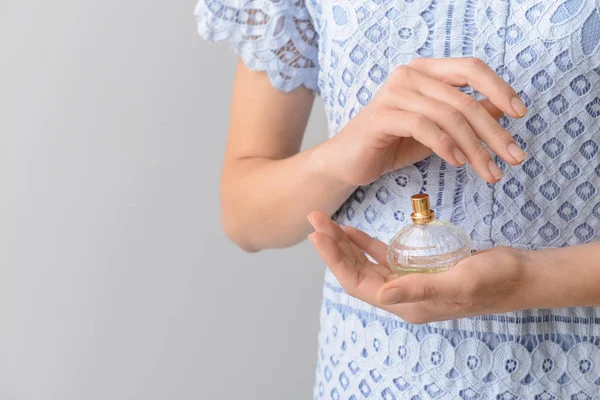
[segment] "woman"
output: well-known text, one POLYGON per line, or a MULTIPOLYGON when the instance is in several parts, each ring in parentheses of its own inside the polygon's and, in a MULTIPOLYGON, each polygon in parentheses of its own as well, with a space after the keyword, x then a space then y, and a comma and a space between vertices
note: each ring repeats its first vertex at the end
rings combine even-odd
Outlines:
POLYGON ((600 279, 600 219, 598 143, 600 139, 600 10, 595 0, 277 0, 200 0, 196 9, 200 34, 209 40, 229 39, 241 58, 235 81, 230 128, 221 188, 224 229, 235 243, 248 251, 289 246, 302 240, 314 227, 310 238, 326 264, 314 398, 349 399, 371 398, 396 399, 595 399, 600 391, 600 279), (432 275, 411 274, 397 279, 385 261, 386 243, 408 219, 411 194, 428 192, 438 218, 454 222, 470 235, 475 253, 448 272, 432 275), (298 152, 315 93, 325 100, 330 139, 303 152, 298 152))

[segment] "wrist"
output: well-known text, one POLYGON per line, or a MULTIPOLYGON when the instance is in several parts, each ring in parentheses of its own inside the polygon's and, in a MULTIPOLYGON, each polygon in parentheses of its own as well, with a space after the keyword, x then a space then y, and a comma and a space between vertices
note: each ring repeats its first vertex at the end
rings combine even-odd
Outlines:
POLYGON ((526 297, 526 309, 545 308, 550 307, 545 303, 549 302, 546 298, 547 292, 545 288, 548 283, 549 278, 546 269, 548 262, 546 255, 541 251, 531 251, 519 250, 522 259, 523 271, 523 283, 524 293, 526 297))
POLYGON ((523 292, 526 297, 525 305, 524 309, 543 308, 542 303, 545 301, 539 297, 543 295, 543 285, 542 281, 544 278, 540 267, 543 263, 541 259, 542 255, 538 252, 534 251, 518 250, 521 256, 523 271, 522 282, 523 292))
POLYGON ((336 159, 337 155, 334 143, 336 137, 334 137, 314 147, 310 154, 309 164, 312 169, 312 173, 319 177, 327 179, 330 184, 350 190, 354 190, 357 186, 349 183, 344 180, 342 174, 339 173, 339 168, 336 159))
POLYGON ((525 269, 528 282, 528 295, 531 308, 564 308, 578 305, 582 301, 576 297, 579 292, 573 285, 577 285, 577 281, 580 279, 578 267, 573 261, 569 262, 566 259, 570 256, 564 252, 570 248, 554 248, 545 250, 529 251, 526 252, 526 265, 525 269))

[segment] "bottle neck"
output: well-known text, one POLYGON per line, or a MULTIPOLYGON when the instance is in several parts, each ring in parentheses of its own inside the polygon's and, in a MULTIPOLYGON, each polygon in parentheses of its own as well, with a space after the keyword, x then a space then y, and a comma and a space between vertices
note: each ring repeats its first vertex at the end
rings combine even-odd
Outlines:
POLYGON ((435 218, 435 214, 433 210, 427 210, 426 212, 420 213, 413 212, 411 215, 412 222, 416 225, 426 225, 432 222, 435 218))

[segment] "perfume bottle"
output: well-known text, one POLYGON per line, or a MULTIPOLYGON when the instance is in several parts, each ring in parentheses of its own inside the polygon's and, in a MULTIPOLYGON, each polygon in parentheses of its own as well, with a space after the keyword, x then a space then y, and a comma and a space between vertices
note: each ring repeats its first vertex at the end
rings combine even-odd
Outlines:
POLYGON ((413 223, 406 226, 395 235, 390 242, 387 254, 387 259, 392 270, 399 275, 416 272, 425 273, 435 273, 448 270, 460 261, 471 254, 471 245, 469 239, 462 229, 447 221, 436 220, 434 211, 430 209, 430 203, 428 194, 417 194, 411 197, 413 212, 411 218, 413 223))

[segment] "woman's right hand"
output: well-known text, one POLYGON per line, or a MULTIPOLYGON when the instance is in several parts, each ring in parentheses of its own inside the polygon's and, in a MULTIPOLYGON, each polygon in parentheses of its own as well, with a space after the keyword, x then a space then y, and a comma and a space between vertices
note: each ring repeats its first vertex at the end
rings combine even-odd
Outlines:
POLYGON ((527 109, 515 91, 499 76, 478 58, 419 58, 392 71, 384 85, 367 106, 359 113, 336 135, 322 146, 318 156, 321 162, 326 162, 326 171, 341 182, 352 185, 362 185, 371 183, 386 173, 422 160, 433 152, 452 165, 457 167, 467 162, 486 182, 495 183, 503 176, 502 172, 494 162, 484 143, 497 155, 506 162, 513 165, 519 164, 527 157, 512 137, 497 121, 503 114, 520 119, 527 113, 527 109), (481 102, 456 88, 468 85, 487 97, 481 102))

